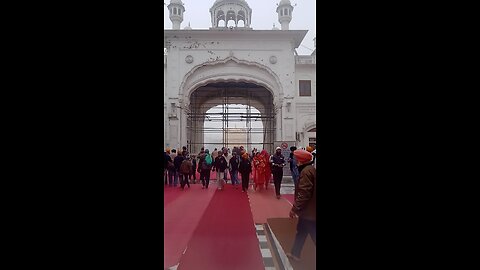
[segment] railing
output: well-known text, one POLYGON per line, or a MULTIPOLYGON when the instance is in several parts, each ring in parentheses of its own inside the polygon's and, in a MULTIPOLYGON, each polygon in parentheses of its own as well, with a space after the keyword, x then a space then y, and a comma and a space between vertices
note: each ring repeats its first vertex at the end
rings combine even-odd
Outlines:
POLYGON ((316 64, 316 58, 315 56, 305 55, 297 55, 299 56, 295 56, 295 60, 296 64, 316 64))

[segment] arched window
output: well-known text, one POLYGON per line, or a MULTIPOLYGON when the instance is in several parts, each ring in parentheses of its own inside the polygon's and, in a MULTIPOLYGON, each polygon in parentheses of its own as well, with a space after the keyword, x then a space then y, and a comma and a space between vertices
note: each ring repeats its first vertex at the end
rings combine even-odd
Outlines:
POLYGON ((177 8, 174 7, 173 11, 175 12, 173 12, 175 16, 176 14, 177 16, 177 8))
POLYGON ((215 14, 217 14, 216 17, 217 25, 215 26, 220 27, 224 27, 226 25, 224 12, 221 10, 220 10, 215 14), (222 20, 223 22, 221 25, 222 20))
POLYGON ((285 9, 284 14, 287 15, 288 15, 288 9, 285 9))
POLYGON ((283 15, 283 9, 281 9, 280 14, 282 17, 283 15))

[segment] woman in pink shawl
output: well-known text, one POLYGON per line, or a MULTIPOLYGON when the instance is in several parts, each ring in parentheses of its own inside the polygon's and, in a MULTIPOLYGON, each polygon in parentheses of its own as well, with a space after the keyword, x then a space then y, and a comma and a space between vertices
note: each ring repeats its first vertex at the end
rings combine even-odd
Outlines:
POLYGON ((271 174, 270 161, 269 163, 270 156, 266 150, 262 150, 261 155, 265 163, 264 175, 264 179, 265 189, 269 189, 268 188, 270 182, 271 174))
POLYGON ((270 176, 269 157, 269 156, 266 150, 262 150, 262 152, 261 153, 256 155, 254 159, 254 162, 256 170, 255 174, 256 178, 254 180, 255 184, 254 189, 255 190, 259 187, 263 187, 267 188, 270 176))
POLYGON ((253 164, 255 169, 254 174, 254 190, 257 190, 257 187, 259 187, 263 185, 264 183, 264 179, 265 163, 260 153, 257 152, 253 158, 253 164))

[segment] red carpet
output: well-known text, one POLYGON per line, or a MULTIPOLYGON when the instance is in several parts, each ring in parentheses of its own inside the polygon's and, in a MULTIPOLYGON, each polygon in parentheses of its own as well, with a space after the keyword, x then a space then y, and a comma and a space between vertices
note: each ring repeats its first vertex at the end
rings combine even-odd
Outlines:
POLYGON ((241 192, 241 189, 233 189, 231 185, 226 185, 225 190, 216 192, 198 225, 189 243, 186 252, 181 258, 178 270, 245 270, 265 270, 256 234, 254 223, 250 209, 247 194, 241 192))
POLYGON ((179 197, 179 195, 183 194, 179 189, 179 187, 170 187, 166 186, 165 188, 164 186, 164 207, 165 207, 179 197))
POLYGON ((164 193, 174 199, 164 206, 164 269, 175 265, 177 265, 198 223, 199 222, 215 192, 213 188, 206 190, 201 189, 201 185, 191 185, 191 189, 182 190, 179 188, 169 188, 164 193))

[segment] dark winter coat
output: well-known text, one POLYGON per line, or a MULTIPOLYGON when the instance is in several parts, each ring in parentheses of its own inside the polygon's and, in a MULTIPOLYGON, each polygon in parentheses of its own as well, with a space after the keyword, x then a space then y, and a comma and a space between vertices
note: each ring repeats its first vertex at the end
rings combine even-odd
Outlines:
POLYGON ((292 211, 296 213, 299 217, 310 220, 316 220, 316 169, 312 166, 313 162, 299 166, 300 175, 299 182, 297 190, 297 195, 295 198, 294 206, 292 207, 292 211))
POLYGON ((244 159, 242 158, 239 165, 239 169, 238 169, 241 174, 250 173, 251 173, 252 169, 251 163, 249 159, 244 159))
POLYGON ((179 155, 174 158, 174 163, 175 169, 178 173, 180 170, 180 168, 181 164, 185 158, 181 155, 179 155))
POLYGON ((213 168, 214 166, 215 171, 220 172, 224 172, 228 165, 226 160, 224 156, 222 155, 220 155, 215 159, 213 168))

